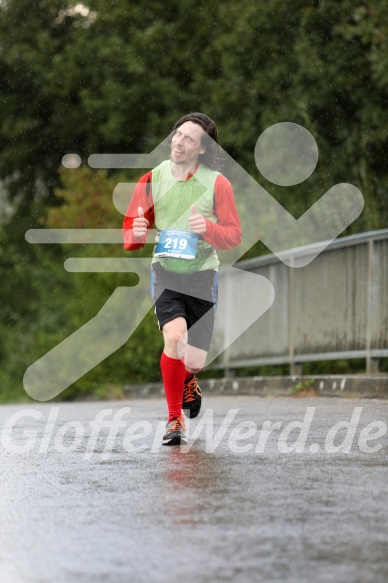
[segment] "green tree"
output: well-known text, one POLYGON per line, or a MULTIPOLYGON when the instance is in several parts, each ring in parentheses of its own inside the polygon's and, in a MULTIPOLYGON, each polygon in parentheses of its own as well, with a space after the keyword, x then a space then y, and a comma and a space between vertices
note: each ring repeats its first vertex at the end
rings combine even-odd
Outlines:
MULTIPOLYGON (((49 210, 45 225, 50 228, 59 229, 71 228, 86 229, 121 229, 123 218, 115 208, 112 202, 112 194, 117 183, 126 181, 126 176, 119 172, 112 176, 108 176, 106 171, 97 171, 85 167, 75 170, 61 170, 62 186, 55 192, 61 204, 49 210)), ((119 387, 133 382, 159 380, 159 356, 162 349, 162 337, 158 331, 153 309, 125 345, 92 370, 66 391, 62 397, 69 398, 81 392, 94 393, 100 396, 112 394, 112 387, 119 387)), ((77 330, 90 319, 95 316, 118 286, 129 287, 137 284, 137 276, 133 274, 117 273, 68 273, 67 277, 72 287, 71 294, 67 294, 67 306, 68 324, 72 331, 77 330)), ((128 254, 121 243, 117 245, 62 245, 64 257, 100 257, 107 258, 122 257, 128 254)), ((147 245, 144 249, 130 255, 137 257, 151 257, 151 249, 147 245)), ((123 313, 134 307, 122 305, 123 313)))

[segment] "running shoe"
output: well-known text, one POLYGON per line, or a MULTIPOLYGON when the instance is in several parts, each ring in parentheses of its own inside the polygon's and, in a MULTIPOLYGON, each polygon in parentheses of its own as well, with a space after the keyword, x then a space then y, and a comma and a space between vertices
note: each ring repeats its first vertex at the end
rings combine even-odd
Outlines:
POLYGON ((184 421, 182 417, 178 417, 168 422, 166 426, 166 432, 162 440, 162 445, 179 445, 188 443, 185 433, 185 429, 186 429, 184 421))
POLYGON ((186 380, 184 385, 183 400, 182 408, 186 416, 190 418, 195 418, 199 414, 201 407, 202 397, 202 393, 200 388, 197 383, 198 379, 193 374, 186 380))

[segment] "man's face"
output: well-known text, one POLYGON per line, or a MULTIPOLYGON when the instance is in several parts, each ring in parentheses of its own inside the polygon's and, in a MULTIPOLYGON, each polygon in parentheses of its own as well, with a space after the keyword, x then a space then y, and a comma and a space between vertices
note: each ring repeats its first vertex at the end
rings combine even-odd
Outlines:
POLYGON ((171 142, 171 153, 170 158, 173 163, 178 164, 183 164, 188 165, 196 163, 199 155, 205 153, 205 147, 202 146, 201 141, 201 136, 205 133, 201 126, 195 123, 188 121, 183 124, 176 129, 171 142))

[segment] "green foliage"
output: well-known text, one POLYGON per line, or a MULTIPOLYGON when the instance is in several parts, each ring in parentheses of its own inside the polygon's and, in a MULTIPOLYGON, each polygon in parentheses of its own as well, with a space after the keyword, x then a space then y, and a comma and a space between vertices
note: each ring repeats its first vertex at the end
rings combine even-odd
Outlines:
POLYGON ((1 229, 0 266, 2 284, 0 288, 1 303, 0 320, 1 335, 0 348, 0 401, 26 399, 22 383, 24 373, 28 366, 60 341, 65 338, 70 330, 65 308, 68 296, 71 295, 71 289, 64 275, 61 250, 50 247, 44 249, 23 243, 15 237, 20 234, 12 222, 1 229))
MULTIPOLYGON (((90 171, 84 166, 76 170, 59 171, 63 154, 77 152, 85 163, 88 155, 98 152, 149 152, 165 138, 177 118, 189 111, 204 111, 218 122, 221 145, 286 208, 298 217, 333 184, 350 181, 360 188, 366 200, 365 211, 345 234, 387 227, 388 221, 387 119, 388 99, 388 0, 324 0, 309 0, 253 2, 174 0, 168 3, 146 0, 138 4, 120 0, 113 3, 92 0, 84 5, 60 0, 42 0, 32 6, 30 0, 9 0, 0 3, 0 192, 4 187, 13 203, 13 217, 1 225, 0 272, 0 379, 3 395, 23 395, 22 379, 25 368, 98 311, 117 285, 131 285, 130 275, 67 274, 62 266, 70 248, 27 245, 24 236, 26 230, 44 225, 60 228, 120 228, 122 219, 112 206, 112 190, 124 174, 90 171), (320 156, 316 170, 306 182, 292 187, 277 187, 260 176, 252 156, 257 138, 270 124, 288 120, 304 125, 317 139, 320 156)), ((151 314, 136 339, 92 371, 67 393, 73 397, 79 389, 92 391, 100 381, 107 385, 156 378, 161 338, 151 314)), ((109 246, 71 249, 72 255, 119 256, 124 250, 109 246)), ((256 244, 246 256, 269 252, 262 243, 256 244)))
POLYGON ((314 392, 314 388, 315 380, 314 378, 305 378, 307 379, 300 380, 295 386, 293 390, 293 394, 295 395, 299 395, 304 394, 307 392, 314 392))
MULTIPOLYGON (((116 173, 113 177, 109 177, 105 171, 94 171, 85 167, 79 170, 61 170, 62 185, 56 193, 62 204, 49 210, 45 224, 48 228, 72 228, 87 229, 110 228, 121 229, 123 218, 114 207, 112 201, 112 194, 117 182, 125 182, 125 175, 116 173)), ((125 345, 92 370, 66 391, 61 398, 71 398, 80 392, 93 393, 98 390, 100 395, 112 395, 112 387, 147 380, 157 380, 159 373, 159 359, 162 348, 162 339, 157 327, 154 314, 150 313, 125 345)), ((72 297, 67 298, 67 310, 70 324, 73 330, 78 329, 90 319, 96 315, 118 286, 135 286, 138 279, 131 274, 113 273, 76 273, 67 275, 72 285, 72 297)), ((109 245, 63 245, 64 254, 74 257, 121 257, 127 254, 121 245, 109 245)), ((150 252, 147 248, 141 252, 137 252, 137 256, 143 256, 150 252)), ((122 309, 124 313, 128 306, 123 305, 122 309)))

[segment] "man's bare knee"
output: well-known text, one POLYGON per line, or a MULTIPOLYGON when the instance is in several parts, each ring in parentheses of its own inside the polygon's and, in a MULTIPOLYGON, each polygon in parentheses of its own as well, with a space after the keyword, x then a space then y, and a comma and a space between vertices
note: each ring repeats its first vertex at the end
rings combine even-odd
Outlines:
POLYGON ((180 345, 182 341, 185 342, 183 341, 185 340, 181 340, 185 334, 185 333, 176 332, 172 332, 164 335, 164 340, 165 344, 167 347, 176 349, 178 345, 178 342, 180 345))
POLYGON ((164 350, 169 357, 178 358, 178 353, 177 349, 178 345, 180 346, 186 342, 187 334, 186 321, 182 318, 178 318, 164 325, 162 330, 164 339, 164 343, 165 347, 164 350))

